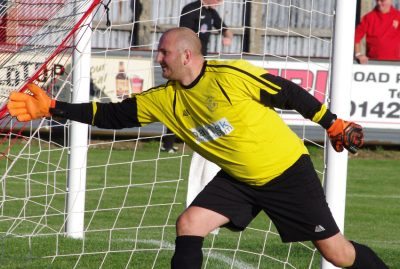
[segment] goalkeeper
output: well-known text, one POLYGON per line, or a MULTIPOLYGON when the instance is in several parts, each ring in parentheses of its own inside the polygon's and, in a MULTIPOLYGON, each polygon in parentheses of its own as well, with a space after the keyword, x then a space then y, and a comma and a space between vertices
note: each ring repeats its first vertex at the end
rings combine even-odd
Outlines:
POLYGON ((73 104, 52 100, 37 86, 31 83, 27 86, 31 93, 11 93, 8 105, 9 113, 22 122, 53 115, 105 128, 116 129, 139 126, 161 121, 199 154, 220 166, 221 170, 179 217, 176 223, 177 234, 175 251, 170 266, 175 269, 201 268, 203 238, 220 225, 235 230, 243 230, 260 211, 264 211, 274 223, 283 242, 312 241, 324 258, 339 267, 364 269, 373 268, 388 268, 369 247, 348 240, 341 234, 333 218, 325 199, 324 192, 302 140, 287 126, 273 108, 292 109, 325 128, 335 150, 339 152, 345 148, 353 153, 363 145, 363 134, 361 126, 338 118, 306 91, 297 85, 280 77, 271 75, 262 68, 257 67, 244 60, 226 61, 205 61, 201 53, 201 44, 196 34, 188 28, 173 28, 164 33, 159 42, 157 60, 162 69, 162 74, 169 82, 117 103, 93 103, 73 104))

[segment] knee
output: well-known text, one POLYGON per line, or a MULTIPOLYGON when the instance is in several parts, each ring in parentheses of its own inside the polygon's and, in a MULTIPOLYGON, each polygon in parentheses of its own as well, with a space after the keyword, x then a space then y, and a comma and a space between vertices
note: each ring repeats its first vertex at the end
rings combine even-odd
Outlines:
POLYGON ((189 214, 182 213, 178 218, 176 222, 176 225, 177 235, 190 235, 194 234, 195 230, 194 232, 193 222, 191 219, 189 214))
POLYGON ((322 253, 325 259, 337 267, 344 268, 351 266, 354 262, 355 255, 354 252, 354 248, 350 245, 344 245, 346 246, 339 247, 333 250, 322 253))
POLYGON ((337 232, 337 234, 329 238, 317 241, 314 241, 314 244, 318 249, 321 254, 327 261, 331 263, 337 267, 348 267, 354 264, 355 258, 355 250, 353 245, 341 234, 337 232))
POLYGON ((199 207, 190 207, 182 213, 178 218, 176 222, 176 230, 178 236, 185 235, 189 235, 200 236, 204 237, 210 233, 213 230, 228 222, 230 220, 224 216, 210 210, 199 207))

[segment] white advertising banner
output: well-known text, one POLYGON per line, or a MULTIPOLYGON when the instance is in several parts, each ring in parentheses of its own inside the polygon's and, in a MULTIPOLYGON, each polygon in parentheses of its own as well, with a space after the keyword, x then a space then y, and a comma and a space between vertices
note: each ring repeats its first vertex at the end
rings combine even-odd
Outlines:
MULTIPOLYGON (((154 86, 153 72, 153 60, 148 58, 136 57, 126 57, 110 56, 106 57, 94 54, 91 59, 91 86, 90 93, 93 98, 100 98, 105 101, 120 101, 133 93, 139 93, 154 86)), ((29 53, 21 53, 17 59, 13 59, 16 64, 0 68, 0 85, 4 93, 14 90, 20 86, 34 74, 36 70, 45 60, 45 56, 39 54, 35 56, 35 60, 24 60, 31 58, 29 53)), ((60 90, 65 81, 71 79, 70 73, 71 69, 71 59, 70 55, 61 55, 48 64, 37 80, 43 88, 51 85, 54 89, 54 95, 59 100, 66 101, 70 101, 70 90, 60 90)), ((0 57, 7 57, 7 54, 0 53, 0 57)))
MULTIPOLYGON (((353 79, 352 84, 347 87, 351 93, 351 112, 350 119, 359 123, 363 126, 369 128, 400 129, 400 67, 391 65, 365 65, 353 64, 353 79)), ((300 85, 316 97, 320 102, 326 102, 326 94, 329 88, 329 65, 325 62, 294 62, 272 61, 253 61, 253 64, 266 68, 270 73, 284 77, 300 85)), ((296 113, 288 111, 283 111, 282 116, 288 124, 295 125, 315 125, 310 121, 304 119, 296 113)), ((339 117, 346 118, 343 114, 339 117)))
POLYGON ((353 65, 353 80, 351 88, 351 119, 358 122, 367 127, 377 128, 400 129, 400 88, 399 84, 400 78, 400 67, 391 65, 353 65))

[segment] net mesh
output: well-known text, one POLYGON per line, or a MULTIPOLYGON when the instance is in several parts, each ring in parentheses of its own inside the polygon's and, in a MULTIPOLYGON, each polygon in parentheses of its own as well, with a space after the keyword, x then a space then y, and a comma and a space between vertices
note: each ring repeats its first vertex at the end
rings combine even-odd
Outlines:
POLYGON ((56 69, 62 66, 66 66, 68 61, 72 54, 74 43, 73 35, 79 31, 85 31, 89 25, 81 24, 85 18, 99 2, 86 0, 78 1, 44 1, 35 0, 31 1, 17 1, 19 2, 8 1, 3 9, 2 24, 3 29, 0 33, 0 83, 1 87, 0 98, 1 117, 6 112, 4 106, 11 91, 17 91, 22 90, 24 83, 31 82, 37 80, 44 86, 47 83, 52 83, 58 75, 63 74, 64 70, 56 69), (88 11, 88 2, 93 4, 88 11))
MULTIPOLYGON (((84 237, 78 240, 69 238, 66 228, 70 217, 66 211, 68 200, 68 174, 72 173, 69 164, 73 145, 69 139, 70 122, 55 118, 44 119, 22 126, 9 117, 3 118, 0 173, 0 225, 1 259, 6 266, 70 268, 168 268, 174 248, 176 219, 185 207, 188 174, 192 150, 177 140, 178 151, 173 155, 162 151, 162 141, 165 136, 165 128, 160 124, 118 131, 107 131, 89 127, 86 162, 73 169, 86 170, 86 185, 84 213, 84 237)), ((334 10, 332 1, 226 1, 216 9, 234 34, 233 44, 227 48, 221 44, 221 29, 212 32, 208 58, 226 59, 243 58, 300 84, 322 101, 326 101, 334 10)), ((107 1, 109 13, 104 8, 94 9, 92 25, 84 24, 86 30, 92 30, 91 86, 90 91, 91 99, 98 101, 120 101, 127 95, 144 90, 163 82, 159 68, 153 61, 160 36, 165 29, 178 25, 181 9, 189 0, 142 1, 143 11, 139 21, 134 21, 130 1, 107 1), (138 26, 140 39, 135 44, 133 30, 138 26), (107 17, 112 22, 107 26, 107 17)), ((2 100, 6 101, 10 90, 20 87, 34 76, 46 55, 57 54, 35 79, 37 83, 47 88, 58 100, 71 101, 71 94, 76 88, 71 76, 75 63, 71 61, 72 43, 65 43, 58 52, 60 42, 85 11, 78 8, 85 5, 85 1, 43 1, 7 2, 0 13, 7 17, 7 28, 18 29, 21 37, 9 35, 1 45, 0 82, 5 85, 2 100), (22 27, 18 21, 10 26, 13 11, 19 4, 25 7, 23 14, 42 13, 41 9, 48 8, 47 15, 22 27), (60 22, 65 26, 60 28, 54 26, 60 22), (72 10, 72 14, 66 16, 65 12, 72 10), (49 37, 42 37, 46 33, 51 33, 49 37)), ((310 243, 282 244, 279 235, 267 216, 260 214, 243 233, 237 233, 223 229, 205 238, 203 268, 318 268, 321 258, 310 243)), ((293 112, 279 112, 303 140, 314 145, 311 152, 317 171, 323 180, 325 168, 323 140, 323 132, 293 112)))

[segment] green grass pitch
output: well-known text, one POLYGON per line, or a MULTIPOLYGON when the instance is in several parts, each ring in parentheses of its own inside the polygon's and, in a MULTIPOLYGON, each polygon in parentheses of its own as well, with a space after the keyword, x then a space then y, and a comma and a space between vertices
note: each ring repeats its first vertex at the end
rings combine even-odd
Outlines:
MULTIPOLYGON (((2 197, 0 211, 0 268, 133 268, 137 269, 158 268, 169 268, 169 262, 173 252, 175 234, 174 223, 184 206, 191 153, 189 148, 175 155, 159 153, 159 143, 153 141, 144 143, 120 143, 97 145, 89 148, 87 190, 85 208, 85 240, 76 240, 64 237, 64 218, 67 152, 61 148, 50 147, 46 144, 25 149, 18 164, 9 171, 9 175, 0 185, 2 197)), ((399 231, 400 211, 399 154, 388 155, 383 150, 350 158, 347 191, 345 233, 350 239, 369 245, 386 261, 390 268, 400 268, 400 235, 399 231)), ((282 244, 275 230, 265 215, 260 214, 243 234, 221 229, 217 236, 210 235, 204 241, 204 265, 210 268, 319 268, 320 258, 310 244, 282 244)), ((315 148, 309 148, 317 170, 322 166, 322 151, 315 148)), ((0 161, 0 175, 4 174, 6 159, 0 161)), ((19 152, 20 146, 14 146, 12 151, 19 152)))

